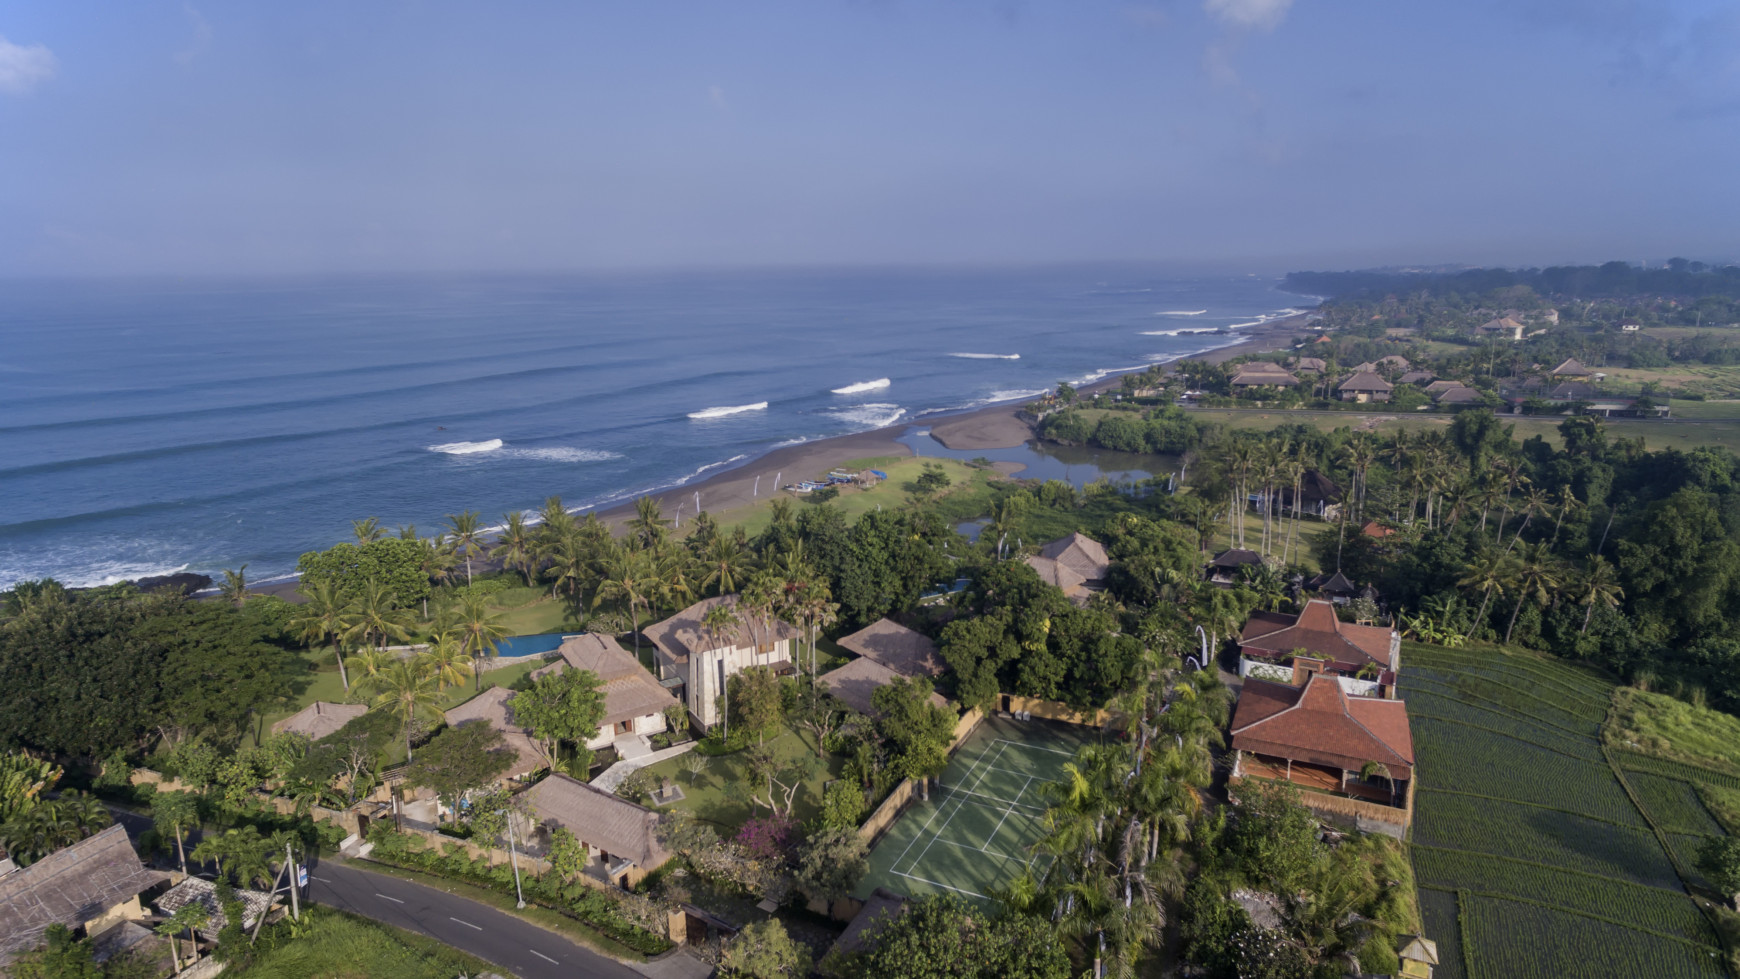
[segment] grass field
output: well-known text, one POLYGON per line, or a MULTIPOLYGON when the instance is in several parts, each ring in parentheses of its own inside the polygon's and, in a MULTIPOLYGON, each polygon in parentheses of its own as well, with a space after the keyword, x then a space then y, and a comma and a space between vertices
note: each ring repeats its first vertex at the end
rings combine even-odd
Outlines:
POLYGON ((870 871, 858 887, 861 897, 880 886, 911 897, 950 892, 972 900, 988 901, 998 888, 1008 885, 1035 858, 1030 849, 1043 835, 1042 819, 1046 805, 1039 788, 1058 777, 1061 767, 1090 732, 1042 722, 1017 722, 988 717, 954 755, 928 801, 915 802, 884 835, 870 854, 870 871))
POLYGON ((1436 975, 1456 979, 1582 975, 1712 977, 1726 975, 1726 956, 1712 922, 1684 886, 1702 884, 1689 864, 1704 835, 1721 831, 1689 784, 1663 773, 1633 774, 1610 758, 1600 739, 1614 688, 1601 678, 1557 661, 1485 648, 1455 650, 1405 643, 1401 691, 1411 715, 1419 777, 1412 851, 1427 935, 1439 941, 1442 964, 1436 975))
POLYGON ((305 910, 309 932, 265 951, 244 968, 229 970, 228 975, 250 979, 424 979, 476 975, 493 968, 485 962, 425 937, 331 909, 313 908, 305 910))
MULTIPOLYGON (((665 808, 689 810, 700 819, 712 824, 724 835, 731 836, 755 813, 749 795, 767 791, 763 785, 750 786, 746 781, 746 751, 727 755, 709 756, 692 753, 664 760, 644 769, 654 778, 669 778, 684 792, 685 798, 665 808), (685 767, 691 757, 704 759, 707 767, 697 776, 691 776, 685 767)), ((824 759, 817 755, 814 732, 784 727, 778 735, 770 737, 766 743, 782 762, 796 762, 810 767, 808 774, 793 800, 793 815, 800 822, 814 819, 820 811, 823 790, 826 782, 838 777, 845 761, 842 757, 830 755, 824 759)))

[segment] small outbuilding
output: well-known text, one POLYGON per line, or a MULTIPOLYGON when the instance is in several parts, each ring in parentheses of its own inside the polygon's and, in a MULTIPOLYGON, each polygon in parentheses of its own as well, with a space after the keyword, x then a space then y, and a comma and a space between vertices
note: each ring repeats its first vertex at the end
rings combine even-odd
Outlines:
POLYGON ((272 734, 295 733, 316 741, 335 733, 351 721, 367 712, 367 706, 360 704, 345 704, 316 701, 292 715, 276 722, 271 727, 272 734))

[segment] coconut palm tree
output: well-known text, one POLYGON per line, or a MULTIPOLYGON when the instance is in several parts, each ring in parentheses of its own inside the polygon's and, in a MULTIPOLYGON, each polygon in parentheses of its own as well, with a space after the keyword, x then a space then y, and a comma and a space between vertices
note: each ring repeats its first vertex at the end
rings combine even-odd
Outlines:
POLYGON ((448 541, 453 545, 455 552, 464 562, 466 570, 468 587, 472 582, 472 557, 481 555, 484 551, 485 538, 478 511, 467 510, 459 514, 449 514, 448 518, 451 528, 447 536, 448 541))
POLYGON ((1505 643, 1509 645, 1521 607, 1532 599, 1544 605, 1550 602, 1559 584, 1558 563, 1544 543, 1524 544, 1512 568, 1510 581, 1516 596, 1516 603, 1505 634, 1505 643))
MULTIPOLYGON (((728 601, 722 601, 712 606, 702 616, 702 626, 706 630, 712 648, 718 648, 722 637, 738 623, 735 605, 728 601)), ((729 710, 728 698, 725 690, 720 690, 720 697, 722 703, 720 711, 725 739, 729 738, 728 714, 729 710)))
POLYGON ((182 972, 184 968, 177 943, 179 936, 185 932, 190 946, 189 966, 199 960, 198 933, 210 923, 210 911, 202 903, 188 903, 176 909, 173 915, 159 923, 155 930, 158 935, 167 937, 171 940, 173 965, 176 973, 182 972))
POLYGON ((724 595, 737 591, 743 577, 749 569, 750 561, 748 552, 732 538, 726 535, 718 535, 708 548, 703 559, 706 570, 701 583, 704 590, 711 590, 714 595, 724 595))
POLYGON ((553 535, 541 541, 539 552, 546 565, 544 574, 552 581, 552 597, 565 594, 571 608, 576 610, 580 608, 585 592, 596 578, 596 550, 590 536, 572 521, 568 521, 553 535))
POLYGON ((377 677, 393 663, 398 661, 398 657, 385 651, 372 648, 365 648, 353 654, 350 659, 351 665, 360 676, 356 686, 359 691, 366 687, 367 682, 377 677))
POLYGON ((635 500, 635 516, 627 521, 626 525, 630 532, 630 537, 640 548, 649 549, 665 540, 669 532, 672 521, 662 516, 662 508, 656 499, 650 496, 642 496, 635 500))
POLYGON ((1469 638, 1484 624, 1487 609, 1494 594, 1503 595, 1509 587, 1511 558, 1492 547, 1481 551, 1464 569, 1464 575, 1455 583, 1459 588, 1479 590, 1483 596, 1480 608, 1469 628, 1469 638))
POLYGON ((467 652, 459 633, 456 631, 433 639, 427 654, 437 682, 437 690, 443 690, 450 686, 458 686, 476 672, 474 662, 467 652))
POLYGON ((640 645, 640 621, 636 609, 650 605, 650 598, 661 585, 650 553, 617 546, 607 557, 605 574, 598 584, 594 604, 612 601, 620 603, 629 615, 635 639, 635 651, 638 660, 640 645))
POLYGON ((458 607, 458 627, 464 638, 464 646, 470 656, 477 662, 474 677, 480 689, 482 666, 482 660, 495 656, 497 641, 506 637, 508 630, 500 613, 492 611, 486 597, 467 593, 462 599, 458 607))
POLYGON ((1586 606, 1585 618, 1579 634, 1586 634, 1592 618, 1593 610, 1597 604, 1603 604, 1610 608, 1617 608, 1625 593, 1618 583, 1617 569, 1602 556, 1596 555, 1591 560, 1589 567, 1578 579, 1576 589, 1579 603, 1586 606))
POLYGON ((378 649, 384 649, 393 640, 404 642, 410 638, 411 614, 399 606, 396 594, 376 578, 365 581, 350 605, 349 622, 345 638, 373 644, 378 649))
POLYGON ((503 514, 503 528, 498 539, 498 545, 489 552, 490 556, 501 561, 504 567, 520 570, 529 588, 533 583, 534 549, 533 535, 526 524, 525 515, 519 512, 503 514))
POLYGON ((364 545, 378 541, 385 537, 386 532, 376 517, 371 516, 363 520, 352 520, 353 532, 358 545, 364 545))
POLYGON ((220 589, 221 597, 240 607, 244 604, 248 596, 247 584, 245 572, 248 565, 244 563, 241 567, 235 570, 223 570, 225 580, 220 589))
POLYGON ((340 640, 350 627, 351 605, 341 595, 336 583, 329 580, 321 581, 303 580, 296 589, 307 601, 298 607, 287 624, 291 631, 311 647, 325 641, 330 641, 341 676, 343 687, 347 692, 350 687, 340 640))
POLYGON ((367 679, 371 690, 376 691, 372 704, 372 709, 384 709, 400 721, 407 749, 407 761, 412 759, 411 735, 416 720, 420 717, 440 718, 444 715, 439 706, 439 689, 433 665, 425 655, 395 661, 378 674, 367 679))

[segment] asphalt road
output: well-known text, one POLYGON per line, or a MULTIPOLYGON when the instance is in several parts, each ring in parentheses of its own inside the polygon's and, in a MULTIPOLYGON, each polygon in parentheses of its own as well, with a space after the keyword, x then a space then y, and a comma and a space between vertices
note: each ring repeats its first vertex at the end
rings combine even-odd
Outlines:
POLYGON ((524 979, 570 979, 574 977, 598 977, 602 979, 642 979, 637 971, 553 933, 488 906, 428 886, 362 870, 329 860, 310 867, 310 881, 306 894, 311 900, 422 934, 510 970, 524 979))
MULTIPOLYGON (((433 887, 405 881, 329 860, 309 866, 310 881, 303 898, 419 933, 509 970, 523 979, 642 979, 642 974, 617 961, 507 913, 433 887)), ((123 811, 112 811, 133 837, 152 826, 150 819, 123 811)), ((195 831, 185 844, 190 851, 200 835, 195 831)))

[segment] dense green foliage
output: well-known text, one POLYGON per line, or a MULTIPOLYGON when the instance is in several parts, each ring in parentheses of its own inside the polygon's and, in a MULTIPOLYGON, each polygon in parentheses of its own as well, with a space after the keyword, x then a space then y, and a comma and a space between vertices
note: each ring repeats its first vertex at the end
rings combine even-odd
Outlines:
POLYGON ((1072 974, 1069 958, 1046 923, 1026 916, 989 917, 953 896, 933 896, 914 901, 877 930, 873 948, 840 964, 840 974, 865 979, 896 977, 903 979, 1065 979, 1072 974))
POLYGON ((278 600, 256 598, 240 609, 226 603, 194 601, 174 594, 138 595, 125 585, 79 593, 54 593, 26 606, 0 626, 0 688, 8 691, 0 706, 0 746, 21 746, 68 756, 104 757, 117 748, 136 749, 160 735, 175 739, 202 734, 227 738, 237 736, 252 714, 279 706, 300 689, 308 669, 283 636, 278 600))

